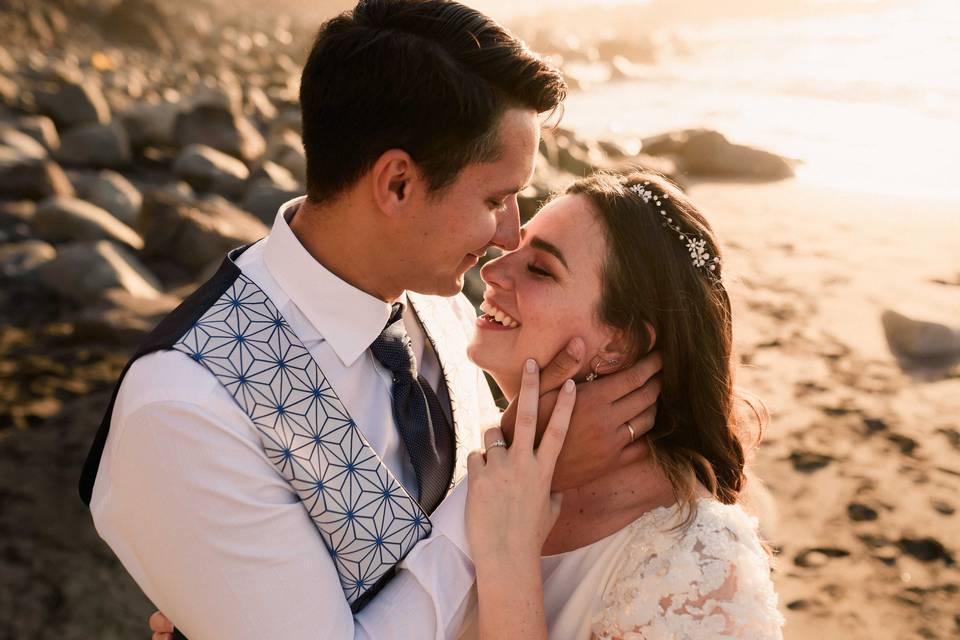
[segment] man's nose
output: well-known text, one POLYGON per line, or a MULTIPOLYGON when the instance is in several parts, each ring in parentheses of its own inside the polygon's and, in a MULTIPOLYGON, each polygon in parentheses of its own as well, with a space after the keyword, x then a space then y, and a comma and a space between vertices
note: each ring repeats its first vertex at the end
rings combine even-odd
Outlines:
POLYGON ((510 197, 507 206, 498 219, 498 223, 496 231, 491 243, 505 251, 513 251, 519 246, 520 240, 520 224, 519 207, 516 195, 510 197))

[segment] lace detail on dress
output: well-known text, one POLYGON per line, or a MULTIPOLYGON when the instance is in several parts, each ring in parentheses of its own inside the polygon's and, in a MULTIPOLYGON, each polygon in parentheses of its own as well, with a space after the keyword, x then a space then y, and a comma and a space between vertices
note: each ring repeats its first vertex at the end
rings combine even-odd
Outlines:
POLYGON ((771 582, 768 558, 757 537, 756 522, 737 505, 724 505, 714 500, 704 499, 698 502, 695 519, 686 530, 670 531, 677 523, 678 507, 664 507, 649 512, 633 523, 617 570, 603 594, 604 610, 593 620, 593 634, 601 640, 695 640, 739 639, 762 640, 782 638, 783 619, 777 608, 777 596, 771 582))

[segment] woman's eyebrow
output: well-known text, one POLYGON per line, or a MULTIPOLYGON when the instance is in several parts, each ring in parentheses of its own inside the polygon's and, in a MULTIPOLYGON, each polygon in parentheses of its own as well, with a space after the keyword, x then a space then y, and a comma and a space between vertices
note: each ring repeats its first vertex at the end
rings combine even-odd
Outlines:
POLYGON ((539 237, 535 236, 530 239, 530 245, 535 249, 547 252, 554 256, 562 263, 565 268, 569 271, 569 267, 561 250, 555 245, 539 237))

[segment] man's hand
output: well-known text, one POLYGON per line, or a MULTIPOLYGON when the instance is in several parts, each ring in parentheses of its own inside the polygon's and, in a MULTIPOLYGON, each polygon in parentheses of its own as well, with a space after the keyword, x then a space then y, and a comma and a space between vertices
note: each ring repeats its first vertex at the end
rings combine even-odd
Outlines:
MULTIPOLYGON (((596 380, 578 384, 576 402, 565 443, 557 461, 551 489, 556 492, 583 485, 610 470, 638 461, 649 454, 649 447, 642 437, 653 427, 656 415, 656 404, 660 389, 658 373, 663 363, 657 352, 647 355, 631 367, 596 380), (628 420, 633 430, 633 435, 627 425, 628 420)), ((565 380, 572 377, 580 370, 584 355, 583 339, 575 338, 541 371, 539 413, 537 437, 542 433, 548 422, 558 395, 557 390, 565 380)), ((511 440, 516 413, 515 401, 505 411, 501 420, 501 427, 507 440, 511 440)))

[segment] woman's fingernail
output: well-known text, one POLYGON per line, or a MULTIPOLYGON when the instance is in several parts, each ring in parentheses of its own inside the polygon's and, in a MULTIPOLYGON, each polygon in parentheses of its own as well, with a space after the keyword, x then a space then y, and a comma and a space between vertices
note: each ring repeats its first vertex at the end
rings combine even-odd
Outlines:
POLYGON ((525 366, 527 373, 535 373, 537 365, 534 359, 527 359, 525 366))
POLYGON ((575 383, 572 379, 568 379, 563 386, 563 391, 566 393, 572 393, 575 387, 575 383))

